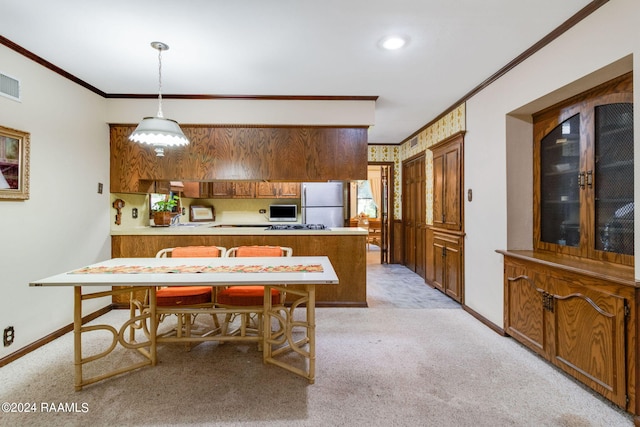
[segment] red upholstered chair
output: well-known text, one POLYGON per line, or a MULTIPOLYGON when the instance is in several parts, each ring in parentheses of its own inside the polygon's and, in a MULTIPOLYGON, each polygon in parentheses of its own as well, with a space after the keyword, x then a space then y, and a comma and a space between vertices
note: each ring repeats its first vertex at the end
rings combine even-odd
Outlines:
MULTIPOLYGON (((255 307, 257 312, 240 315, 241 323, 239 328, 233 331, 229 331, 229 325, 235 316, 228 314, 222 327, 222 335, 235 335, 246 336, 247 330, 255 330, 259 337, 262 333, 262 316, 261 312, 264 300, 264 286, 256 285, 258 286, 230 286, 218 292, 216 300, 216 305, 221 307, 228 308, 239 307, 246 308, 255 307)), ((226 257, 271 257, 292 256, 292 249, 288 247, 272 246, 241 246, 228 249, 226 257)), ((285 295, 277 290, 272 288, 271 293, 271 300, 273 306, 284 304, 285 295)))
MULTIPOLYGON (((169 286, 156 289, 156 307, 176 307, 199 308, 213 307, 214 303, 212 288, 211 286, 169 286)), ((166 248, 161 250, 156 254, 156 258, 165 258, 169 257, 176 258, 210 258, 225 257, 227 248, 215 246, 188 246, 186 247, 166 248)), ((186 314, 177 312, 176 314, 178 321, 175 331, 178 336, 190 337, 191 333, 191 327, 197 315, 186 314)), ((137 308, 142 312, 148 305, 148 295, 143 303, 136 301, 132 298, 131 305, 131 316, 134 316, 137 308)), ((219 322, 217 316, 213 313, 213 319, 216 329, 220 329, 219 322)), ((158 317, 158 323, 162 322, 166 316, 162 315, 158 317)), ((133 336, 134 332, 132 329, 131 333, 133 336)))

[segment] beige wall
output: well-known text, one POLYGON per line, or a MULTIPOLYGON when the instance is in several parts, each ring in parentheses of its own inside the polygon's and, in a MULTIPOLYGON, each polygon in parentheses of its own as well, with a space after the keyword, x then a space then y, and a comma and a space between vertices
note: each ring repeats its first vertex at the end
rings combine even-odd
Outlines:
MULTIPOLYGON (((496 324, 503 326, 503 286, 502 281, 503 261, 496 249, 515 249, 531 247, 532 225, 532 166, 526 160, 531 154, 530 114, 573 94, 579 93, 591 86, 637 67, 640 56, 640 39, 637 35, 638 22, 640 22, 640 3, 635 0, 615 0, 608 3, 549 45, 469 100, 466 109, 467 131, 465 138, 465 186, 473 189, 473 202, 465 202, 465 302, 469 307, 496 324)), ((640 146, 640 127, 635 127, 636 147, 640 146)), ((640 242, 636 215, 636 248, 640 242)), ((640 91, 636 91, 634 97, 637 106, 640 95, 640 91)), ((640 167, 636 167, 636 182, 639 182, 640 167)), ((636 148, 635 153, 637 166, 640 150, 636 148)), ((636 124, 640 113, 635 109, 636 124)), ((636 184, 636 195, 640 191, 636 184)))
MULTIPOLYGON (((58 289, 28 288, 28 282, 110 257, 109 220, 109 153, 108 128, 104 120, 104 99, 0 45, 0 71, 21 81, 22 100, 19 102, 0 96, 0 125, 30 133, 30 199, 23 201, 0 201, 0 234, 2 241, 0 248, 0 265, 2 270, 0 306, 0 331, 9 326, 15 327, 15 341, 10 347, 0 347, 0 358, 72 322, 73 293, 71 288, 58 289), (104 194, 97 194, 98 182, 104 183, 104 194)), ((111 302, 103 298, 88 303, 85 315, 111 302)))

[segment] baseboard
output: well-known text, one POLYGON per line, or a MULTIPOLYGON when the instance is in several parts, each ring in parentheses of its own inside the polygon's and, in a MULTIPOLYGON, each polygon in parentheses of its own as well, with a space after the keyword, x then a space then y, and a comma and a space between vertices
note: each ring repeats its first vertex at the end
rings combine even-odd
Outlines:
POLYGON ((502 336, 507 336, 503 328, 500 327, 487 319, 467 306, 466 305, 462 305, 463 310, 467 312, 479 321, 491 329, 495 332, 502 336))
POLYGON ((367 302, 347 301, 322 301, 320 302, 316 301, 316 308, 326 307, 351 308, 367 308, 368 306, 367 302))
MULTIPOLYGON (((0 368, 10 363, 31 352, 60 337, 65 334, 73 331, 73 323, 59 329, 44 337, 0 359, 0 368)), ((82 323, 84 324, 93 320, 105 314, 113 309, 113 305, 109 305, 82 318, 82 323)))

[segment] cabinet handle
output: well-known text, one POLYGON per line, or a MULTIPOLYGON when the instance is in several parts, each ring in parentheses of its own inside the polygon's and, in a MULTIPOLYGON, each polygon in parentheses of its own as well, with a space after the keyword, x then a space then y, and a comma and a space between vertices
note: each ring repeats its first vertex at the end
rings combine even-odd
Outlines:
POLYGON ((442 257, 446 257, 446 249, 443 245, 442 250, 442 257))
POLYGON ((543 292, 542 296, 543 300, 543 309, 552 313, 554 312, 554 295, 547 292, 543 292))
POLYGON ((581 189, 584 189, 585 187, 585 173, 583 172, 579 173, 578 174, 578 184, 581 189))
POLYGON ((593 182, 593 172, 592 170, 588 170, 586 174, 586 178, 587 186, 590 188, 592 188, 593 182))

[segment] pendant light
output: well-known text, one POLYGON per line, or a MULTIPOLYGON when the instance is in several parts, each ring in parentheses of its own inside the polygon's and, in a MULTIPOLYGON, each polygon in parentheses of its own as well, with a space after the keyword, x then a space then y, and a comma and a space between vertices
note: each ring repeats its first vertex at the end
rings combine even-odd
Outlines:
POLYGON ((164 148, 168 146, 183 146, 188 144, 189 142, 176 121, 170 119, 164 118, 162 110, 162 66, 161 57, 162 51, 170 49, 165 43, 155 41, 151 43, 151 47, 158 50, 158 77, 159 86, 158 95, 158 112, 156 117, 145 117, 129 137, 131 141, 154 146, 156 155, 160 157, 164 156, 164 148))

